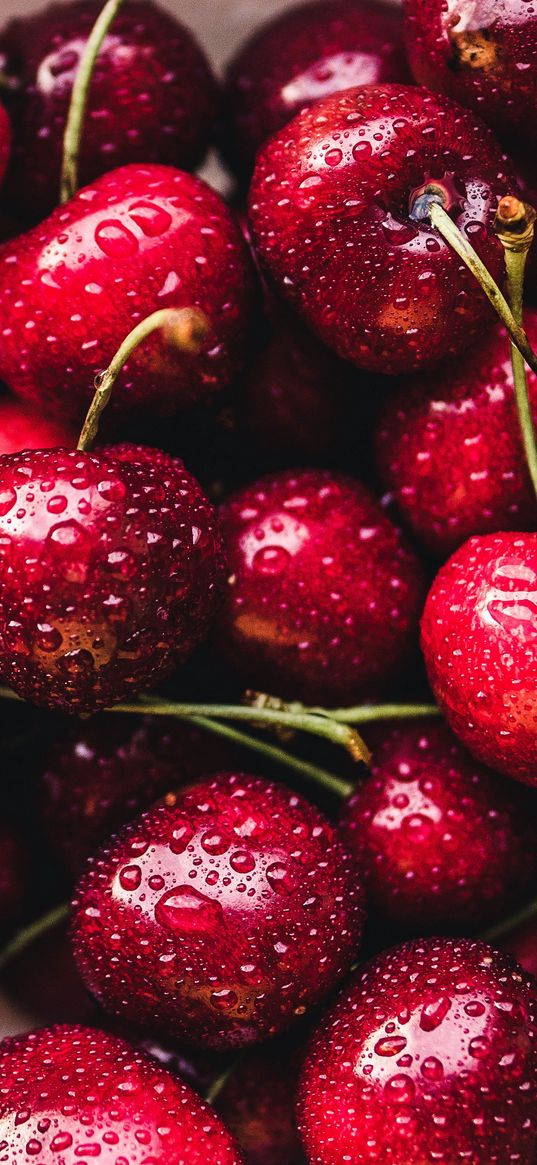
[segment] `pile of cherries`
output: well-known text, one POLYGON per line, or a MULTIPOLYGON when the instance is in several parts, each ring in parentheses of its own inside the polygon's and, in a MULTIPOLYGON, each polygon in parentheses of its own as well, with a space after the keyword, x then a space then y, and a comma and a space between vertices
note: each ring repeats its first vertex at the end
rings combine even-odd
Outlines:
MULTIPOLYGON (((4 771, 0 834, 0 969, 10 1005, 39 1013, 47 1026, 0 1042, 0 1164, 11 1165, 535 1165, 537 1157, 537 839, 537 502, 516 408, 510 339, 479 283, 433 219, 440 206, 498 285, 505 285, 505 257, 495 218, 501 200, 529 200, 537 189, 537 3, 532 0, 405 0, 402 11, 380 0, 313 0, 260 27, 218 80, 189 30, 150 0, 68 0, 12 21, 0 34, 0 547, 0 707, 4 771), (228 202, 194 173, 216 148, 234 183, 228 202)), ((529 256, 524 329, 537 346, 536 262, 529 256)), ((537 372, 527 371, 528 411, 537 417, 537 372)))

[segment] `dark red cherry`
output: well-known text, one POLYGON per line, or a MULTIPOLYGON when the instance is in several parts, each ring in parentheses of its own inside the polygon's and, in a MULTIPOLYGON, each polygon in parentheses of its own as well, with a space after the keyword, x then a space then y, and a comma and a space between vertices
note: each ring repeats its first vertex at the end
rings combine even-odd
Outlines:
POLYGON ((537 534, 507 532, 474 537, 464 544, 439 571, 427 598, 422 621, 422 644, 429 677, 434 693, 456 735, 477 758, 499 771, 532 785, 537 784, 537 534))
POLYGON ((314 806, 282 786, 256 777, 222 773, 175 794, 128 825, 91 862, 77 890, 73 907, 74 954, 85 984, 107 1010, 148 1029, 214 1049, 254 1043, 279 1032, 319 1000, 341 979, 357 955, 363 920, 363 895, 359 874, 333 826, 314 806))
POLYGON ((75 432, 62 422, 40 414, 14 398, 3 396, 0 400, 0 455, 14 453, 30 449, 45 449, 57 447, 68 448, 76 444, 75 432))
POLYGON ((525 790, 477 764, 442 722, 421 720, 386 726, 368 741, 373 749, 373 768, 343 807, 339 824, 365 878, 370 918, 402 932, 443 931, 460 932, 501 918, 529 887, 537 874, 537 805, 534 810, 525 790))
POLYGON ((6 822, 0 826, 0 931, 4 932, 6 928, 20 921, 20 917, 24 908, 28 887, 29 865, 29 855, 27 849, 19 832, 6 822))
POLYGON ((216 625, 222 656, 233 663, 251 686, 292 698, 330 704, 350 702, 384 687, 410 657, 417 638, 417 625, 423 601, 424 578, 418 561, 368 490, 359 482, 328 470, 286 471, 258 480, 225 502, 220 510, 230 572, 226 599, 216 625))
POLYGON ((165 338, 157 334, 145 342, 129 360, 112 396, 111 410, 169 414, 202 399, 208 399, 228 383, 243 362, 250 293, 250 264, 243 238, 223 200, 201 180, 169 166, 134 165, 111 172, 83 190, 36 228, 0 249, 0 375, 14 392, 47 415, 82 421, 90 402, 94 375, 105 369, 132 327, 157 309, 193 306, 207 314, 209 331, 198 355, 174 352, 165 338))
POLYGON ((286 12, 265 24, 241 47, 228 68, 227 87, 229 148, 235 161, 247 170, 252 166, 258 149, 271 135, 284 126, 302 109, 331 94, 357 85, 407 81, 409 74, 402 43, 402 20, 399 10, 382 0, 314 0, 286 12))
POLYGON ((0 677, 21 696, 41 706, 79 714, 92 712, 153 685, 187 657, 207 632, 218 601, 224 567, 220 537, 213 509, 198 484, 179 462, 158 451, 124 445, 89 454, 63 449, 29 451, 0 458, 0 677))
POLYGON ((304 1159, 296 1125, 294 1110, 297 1084, 297 1068, 291 1053, 286 1049, 268 1047, 248 1053, 231 1070, 213 1105, 229 1130, 233 1133, 244 1152, 247 1165, 301 1165, 304 1159))
POLYGON ((404 0, 405 38, 410 64, 416 80, 432 89, 446 94, 478 113, 497 134, 522 138, 528 143, 537 141, 537 120, 535 114, 537 99, 537 13, 530 0, 440 0, 404 0))
POLYGON ((492 309, 474 278, 424 215, 427 194, 432 184, 447 211, 473 244, 495 279, 503 279, 503 251, 492 230, 498 200, 517 186, 490 132, 468 111, 423 89, 396 85, 360 87, 325 99, 300 114, 262 148, 258 156, 250 194, 250 216, 259 256, 281 291, 295 305, 324 342, 358 366, 386 373, 401 373, 436 364, 467 346, 493 319, 492 309))
POLYGON ((75 1025, 63 1025, 4 1040, 0 1045, 0 1161, 25 1165, 83 1165, 97 1158, 100 1165, 205 1165, 241 1165, 243 1156, 216 1114, 189 1087, 124 1040, 101 1031, 75 1025))
MULTIPOLYGON (((186 28, 151 0, 127 0, 119 11, 99 53, 91 84, 80 155, 80 185, 87 185, 106 172, 129 163, 165 162, 187 169, 193 168, 205 154, 215 114, 217 88, 204 53, 186 28)), ((100 10, 94 0, 72 0, 65 4, 54 3, 35 13, 24 14, 9 23, 0 34, 0 57, 4 71, 18 82, 18 87, 7 95, 14 126, 14 146, 7 184, 7 197, 34 221, 45 216, 59 202, 60 176, 64 133, 74 79, 91 30, 100 10)))
POLYGON ((479 942, 441 938, 408 943, 382 954, 362 970, 321 1025, 310 1046, 301 1081, 299 1122, 308 1160, 316 1165, 430 1165, 434 1162, 480 1165, 517 1163, 532 1165, 537 1147, 537 996, 535 985, 510 958, 479 942))
MULTIPOLYGON (((377 425, 376 440, 377 459, 380 475, 411 532, 435 553, 445 557, 473 534, 530 528, 535 518, 535 496, 526 467, 514 398, 510 346, 504 328, 498 325, 476 346, 434 374, 428 373, 407 381, 388 396, 377 425)), ((533 344, 537 344, 537 311, 528 307, 524 325, 533 344)), ((528 385, 537 421, 537 376, 528 370, 528 385)))

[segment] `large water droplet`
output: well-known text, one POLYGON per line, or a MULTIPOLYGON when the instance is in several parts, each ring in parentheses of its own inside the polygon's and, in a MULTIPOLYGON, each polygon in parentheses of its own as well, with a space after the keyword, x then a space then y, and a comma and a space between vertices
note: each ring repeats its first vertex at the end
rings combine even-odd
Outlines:
POLYGON ((220 904, 204 895, 191 886, 183 885, 170 890, 160 899, 155 908, 155 919, 164 927, 177 933, 198 934, 211 932, 223 922, 223 912, 220 904))
POLYGON ((138 252, 138 242, 135 235, 120 221, 116 219, 109 219, 101 222, 95 230, 95 240, 102 252, 112 259, 122 259, 130 257, 138 252))

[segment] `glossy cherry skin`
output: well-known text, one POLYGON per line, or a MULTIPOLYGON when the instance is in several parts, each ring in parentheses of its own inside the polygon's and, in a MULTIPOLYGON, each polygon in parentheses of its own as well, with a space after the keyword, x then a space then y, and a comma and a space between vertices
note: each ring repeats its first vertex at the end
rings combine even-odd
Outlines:
POLYGON ((299 1139, 294 1112, 297 1083, 296 1065, 286 1048, 276 1052, 270 1047, 256 1050, 243 1057, 231 1071, 215 1102, 215 1107, 228 1129, 233 1133, 244 1152, 247 1165, 301 1165, 304 1159, 299 1139))
POLYGON ((29 865, 27 849, 18 832, 8 823, 0 825, 0 932, 18 921, 22 913, 25 902, 28 883, 29 865))
POLYGON ((29 449, 45 449, 57 447, 68 448, 77 444, 75 431, 62 422, 42 415, 16 399, 5 396, 0 398, 0 455, 10 454, 29 449))
POLYGON ((77 1165, 97 1157, 100 1165, 199 1165, 210 1161, 216 1165, 242 1165, 241 1152, 217 1116, 189 1087, 124 1040, 104 1032, 76 1025, 62 1025, 7 1039, 0 1044, 0 1068, 2 1087, 0 1094, 0 1162, 35 1165, 36 1158, 43 1165, 77 1165))
MULTIPOLYGON (((436 375, 426 374, 407 380, 387 398, 378 422, 376 434, 376 459, 382 481, 391 494, 408 528, 434 553, 445 558, 472 534, 531 528, 535 515, 535 496, 526 466, 514 398, 510 346, 504 329, 499 325, 458 360, 441 368, 436 375)), ((532 343, 537 344, 537 311, 528 307, 524 323, 532 343)), ((537 422, 537 376, 528 369, 528 384, 534 415, 537 422)))
POLYGON ((90 402, 94 377, 107 366, 131 328, 157 309, 196 306, 206 314, 211 328, 198 355, 175 351, 161 334, 150 337, 129 360, 114 390, 110 408, 123 412, 144 409, 154 414, 167 414, 212 396, 229 382, 243 361, 250 293, 250 263, 243 239, 224 201, 200 179, 166 166, 133 165, 111 172, 83 190, 39 226, 0 249, 0 375, 13 391, 48 415, 82 421, 90 402))
POLYGON ((40 779, 42 808, 48 836, 73 873, 80 872, 89 856, 118 828, 167 792, 188 784, 233 761, 233 748, 225 742, 185 723, 154 717, 113 716, 103 715, 83 724, 69 724, 62 733, 56 729, 43 763, 40 779))
POLYGON ((280 289, 327 345, 360 367, 384 373, 403 373, 437 363, 467 346, 493 319, 492 310, 476 281, 436 230, 413 209, 415 197, 431 182, 442 186, 447 210, 472 242, 495 279, 503 279, 502 252, 491 228, 499 197, 517 187, 491 134, 474 116, 446 99, 416 87, 389 85, 358 88, 330 97, 301 113, 259 151, 250 194, 250 216, 259 256, 280 289))
POLYGON ((44 707, 78 714, 91 713, 154 685, 184 659, 206 635, 217 604, 224 570, 220 537, 213 509, 196 481, 178 461, 156 451, 128 445, 112 447, 94 454, 68 450, 30 451, 0 458, 0 677, 22 697, 44 707))
POLYGON ((348 703, 383 688, 413 652, 424 593, 424 578, 419 563, 369 491, 357 480, 326 470, 282 471, 251 484, 221 505, 220 513, 230 572, 226 597, 217 622, 217 635, 222 656, 233 663, 251 686, 287 697, 328 704, 348 703))
POLYGON ((343 977, 357 954, 363 922, 363 894, 358 871, 334 828, 316 808, 283 786, 255 777, 224 772, 178 793, 125 827, 89 864, 76 892, 73 908, 74 954, 84 983, 106 1009, 141 1026, 202 1046, 221 1048, 254 1043, 277 1033, 319 1000, 343 977))
POLYGON ((533 5, 524 0, 426 0, 403 0, 406 45, 412 70, 418 83, 446 94, 479 114, 497 134, 522 138, 528 143, 537 141, 537 122, 535 115, 537 96, 537 15, 533 5))
POLYGON ((379 0, 314 0, 286 12, 262 26, 240 49, 228 68, 227 77, 228 129, 232 154, 240 168, 251 169, 260 146, 304 108, 329 95, 358 85, 391 82, 406 82, 410 78, 402 42, 402 22, 400 12, 390 4, 379 0))
POLYGON ((430 681, 436 698, 456 735, 477 758, 498 771, 532 785, 537 783, 537 534, 508 532, 474 537, 464 544, 439 571, 428 595, 422 619, 422 645, 430 681))
POLYGON ((399 932, 418 934, 437 930, 458 933, 500 919, 530 886, 537 872, 537 808, 524 790, 476 763, 441 721, 421 720, 389 725, 368 741, 373 750, 372 771, 342 808, 339 824, 365 879, 369 912, 374 921, 396 927, 399 932))
POLYGON ((511 959, 478 941, 441 938, 406 943, 385 953, 367 965, 329 1013, 312 1040, 302 1075, 299 1103, 299 1124, 310 1165, 419 1165, 448 1164, 506 1165, 510 1162, 532 1165, 537 1145, 537 996, 534 984, 511 959))
MULTIPOLYGON (((151 0, 128 0, 118 13, 100 51, 91 84, 80 155, 80 185, 87 185, 109 170, 130 163, 166 162, 190 170, 204 157, 215 115, 216 87, 207 59, 187 29, 151 0)), ((0 34, 0 57, 5 71, 19 82, 18 88, 7 98, 14 125, 14 146, 7 184, 7 195, 34 220, 43 217, 58 204, 64 133, 74 79, 88 37, 99 11, 93 0, 70 0, 15 19, 0 34)))

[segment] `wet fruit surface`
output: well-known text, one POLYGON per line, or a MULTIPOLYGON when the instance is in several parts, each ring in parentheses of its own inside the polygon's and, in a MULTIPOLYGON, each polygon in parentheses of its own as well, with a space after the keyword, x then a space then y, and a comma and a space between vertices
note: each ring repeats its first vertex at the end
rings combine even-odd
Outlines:
POLYGON ((423 578, 420 565, 367 489, 354 479, 322 470, 285 471, 262 479, 235 495, 221 507, 222 526, 230 570, 229 586, 217 627, 221 650, 240 670, 250 685, 280 695, 333 704, 341 701, 346 704, 385 685, 412 652, 423 599, 423 578))
POLYGON ((435 695, 455 733, 476 757, 499 771, 531 784, 537 784, 537 533, 499 533, 472 538, 459 549, 439 571, 427 599, 422 620, 422 643, 429 677, 435 695))
POLYGON ((349 1160, 355 1165, 449 1165, 507 1165, 511 1162, 532 1165, 537 1144, 536 1100, 537 1088, 537 997, 533 983, 509 958, 482 944, 466 940, 432 939, 395 947, 365 967, 323 1022, 310 1047, 302 1078, 298 1117, 310 1165, 338 1165, 349 1160))
POLYGON ((185 1083, 173 1077, 122 1039, 89 1028, 65 1025, 2 1041, 0 1045, 0 1162, 10 1165, 33 1165, 36 1161, 52 1165, 85 1165, 96 1158, 100 1165, 206 1165, 207 1160, 219 1165, 240 1165, 242 1158, 232 1138, 215 1114, 185 1083))
POLYGON ((75 894, 73 931, 75 956, 85 983, 101 1004, 117 1015, 200 1045, 219 1047, 252 1043, 276 1033, 329 991, 351 965, 358 949, 363 919, 363 895, 358 874, 334 827, 312 806, 291 791, 260 778, 227 773, 178 792, 173 805, 170 798, 126 827, 90 864, 75 894))
MULTIPOLYGON (((216 86, 204 55, 187 30, 151 0, 123 3, 100 51, 91 84, 80 158, 80 185, 86 185, 105 172, 128 163, 164 162, 189 169, 199 162, 205 152, 215 112, 216 86)), ((49 212, 59 201, 63 136, 74 80, 87 39, 100 9, 90 0, 73 0, 66 4, 52 4, 35 14, 25 15, 11 22, 0 34, 0 60, 5 71, 19 82, 19 88, 7 96, 15 130, 15 143, 7 184, 7 196, 35 220, 49 212)))
POLYGON ((224 569, 220 539, 213 509, 195 479, 175 460, 160 452, 127 445, 92 454, 68 450, 34 451, 2 457, 0 467, 0 676, 20 695, 40 705, 73 713, 90 713, 151 686, 187 656, 208 631, 220 591, 224 569))
POLYGON ((51 419, 40 414, 15 399, 5 396, 0 399, 0 455, 16 453, 28 449, 42 449, 60 447, 68 448, 76 445, 75 432, 59 420, 51 419))
POLYGON ((0 374, 13 391, 43 411, 82 421, 90 402, 94 376, 105 369, 130 330, 153 310, 196 306, 208 316, 209 332, 198 355, 174 351, 162 336, 152 336, 129 360, 115 388, 110 408, 131 412, 143 407, 153 413, 169 413, 212 395, 229 381, 242 362, 250 289, 249 262, 243 238, 222 199, 201 180, 167 166, 135 165, 114 170, 83 190, 36 228, 0 249, 0 374))
POLYGON ((537 869, 537 818, 532 800, 522 788, 480 766, 463 749, 443 722, 423 720, 385 726, 377 731, 377 743, 371 733, 367 737, 374 754, 371 774, 358 784, 356 792, 343 807, 339 824, 365 878, 369 916, 408 934, 447 929, 456 933, 501 918, 534 880, 537 869))
POLYGON ((502 278, 502 250, 491 229, 498 200, 516 185, 490 132, 469 113, 447 99, 418 88, 387 85, 358 88, 326 99, 302 113, 259 151, 250 194, 250 216, 260 257, 280 289, 330 347, 359 366, 385 373, 409 372, 461 351, 495 317, 479 286, 438 232, 416 212, 415 199, 431 184, 441 189, 445 207, 496 278, 502 278))

